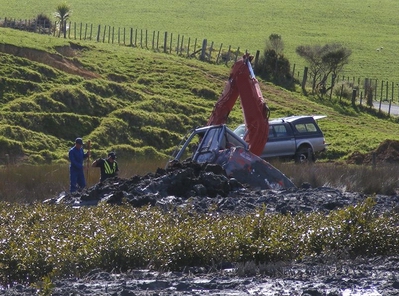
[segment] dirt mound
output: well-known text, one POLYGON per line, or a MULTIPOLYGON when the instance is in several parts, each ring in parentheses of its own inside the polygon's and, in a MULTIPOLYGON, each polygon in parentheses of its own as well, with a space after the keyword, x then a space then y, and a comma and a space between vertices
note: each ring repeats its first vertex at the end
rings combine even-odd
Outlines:
POLYGON ((56 49, 61 55, 56 54, 52 54, 47 52, 35 49, 15 46, 16 45, 4 44, 0 44, 0 52, 13 55, 31 60, 37 62, 45 64, 67 73, 81 76, 88 79, 101 77, 98 74, 85 69, 79 61, 75 60, 69 60, 63 56, 71 57, 75 56, 77 51, 81 50, 84 48, 72 43, 68 46, 59 47, 56 49))
MULTIPOLYGON (((227 177, 221 166, 214 164, 199 164, 190 162, 178 163, 167 169, 158 169, 155 174, 151 173, 144 176, 136 175, 129 179, 114 178, 108 179, 79 193, 70 194, 62 193, 56 198, 46 201, 50 203, 71 205, 75 207, 82 206, 94 206, 100 203, 120 204, 128 203, 134 207, 154 206, 166 211, 179 208, 198 213, 216 212, 231 214, 239 214, 250 213, 259 208, 267 207, 268 213, 296 214, 300 212, 327 212, 350 205, 360 204, 367 197, 361 193, 343 192, 337 189, 327 187, 311 188, 305 184, 300 188, 289 188, 280 190, 252 188, 248 185, 240 183, 236 179, 227 177)), ((383 197, 376 197, 376 211, 382 211, 396 209, 399 196, 387 198, 383 197)))
POLYGON ((381 143, 377 149, 367 154, 363 154, 359 152, 354 152, 347 160, 347 164, 371 164, 376 163, 374 164, 385 163, 399 163, 399 141, 395 140, 386 140, 381 143))

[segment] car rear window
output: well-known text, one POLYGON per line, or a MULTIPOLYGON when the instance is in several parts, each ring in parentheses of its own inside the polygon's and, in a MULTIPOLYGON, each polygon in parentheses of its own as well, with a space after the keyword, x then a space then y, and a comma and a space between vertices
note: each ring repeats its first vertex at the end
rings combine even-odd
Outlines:
POLYGON ((296 130, 300 133, 312 133, 317 132, 317 129, 314 123, 297 123, 299 124, 295 124, 295 126, 296 130))

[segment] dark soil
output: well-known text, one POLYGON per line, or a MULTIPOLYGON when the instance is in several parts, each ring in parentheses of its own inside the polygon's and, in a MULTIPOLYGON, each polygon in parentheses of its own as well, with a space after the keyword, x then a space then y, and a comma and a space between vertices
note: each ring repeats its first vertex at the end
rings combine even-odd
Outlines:
POLYGON ((377 149, 369 153, 365 153, 355 152, 347 159, 347 164, 364 164, 368 165, 372 164, 391 163, 399 163, 399 141, 395 140, 389 140, 389 139, 382 142, 377 149))
MULTIPOLYGON (((355 260, 346 258, 312 258, 299 262, 288 262, 268 264, 262 266, 248 265, 234 266, 225 270, 205 270, 193 267, 181 272, 158 272, 147 270, 136 270, 123 274, 116 274, 95 270, 80 279, 68 279, 57 281, 53 295, 277 295, 399 295, 399 257, 377 258, 360 258, 355 260)), ((364 194, 353 192, 345 192, 329 187, 312 188, 306 184, 300 187, 281 190, 263 190, 252 188, 227 177, 219 165, 203 165, 187 162, 182 164, 176 164, 166 170, 160 168, 156 173, 143 176, 134 176, 129 179, 112 178, 74 195, 64 194, 45 202, 69 204, 75 206, 95 206, 99 201, 116 204, 128 201, 134 208, 150 205, 169 211, 176 207, 198 212, 217 211, 225 213, 250 213, 258 207, 265 206, 270 213, 296 214, 300 212, 311 212, 316 211, 324 213, 350 205, 359 204, 367 198, 364 194)), ((397 210, 399 197, 376 195, 375 213, 397 210)), ((22 286, 20 292, 27 291, 22 286)))

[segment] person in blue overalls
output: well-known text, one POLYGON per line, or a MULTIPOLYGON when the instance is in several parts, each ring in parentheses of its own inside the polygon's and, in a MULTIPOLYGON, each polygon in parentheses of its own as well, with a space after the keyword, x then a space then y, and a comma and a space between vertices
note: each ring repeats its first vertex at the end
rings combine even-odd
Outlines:
POLYGON ((82 190, 86 185, 84 173, 84 167, 83 163, 84 159, 90 157, 90 151, 84 154, 83 143, 82 138, 76 138, 74 146, 69 150, 70 170, 70 192, 72 193, 78 190, 82 190))

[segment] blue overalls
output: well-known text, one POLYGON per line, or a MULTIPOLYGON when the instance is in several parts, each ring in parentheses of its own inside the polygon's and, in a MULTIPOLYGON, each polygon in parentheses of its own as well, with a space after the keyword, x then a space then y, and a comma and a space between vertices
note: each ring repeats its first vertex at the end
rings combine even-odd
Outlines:
POLYGON ((83 148, 79 149, 77 149, 75 145, 74 147, 73 147, 69 150, 70 170, 70 192, 72 193, 78 190, 77 185, 78 185, 80 189, 83 189, 86 185, 84 174, 83 165, 83 161, 88 155, 84 153, 83 148))

